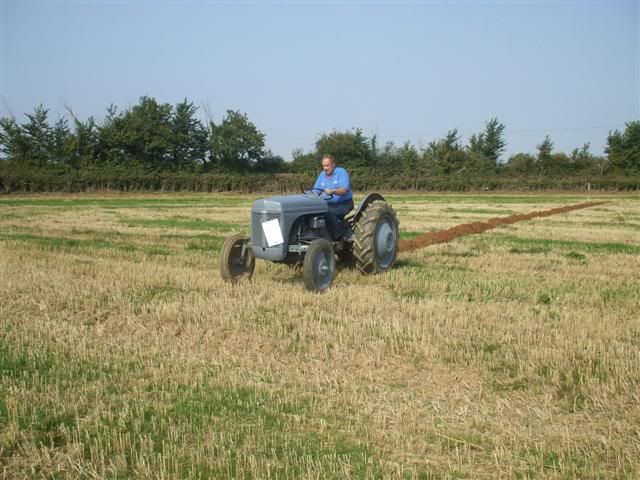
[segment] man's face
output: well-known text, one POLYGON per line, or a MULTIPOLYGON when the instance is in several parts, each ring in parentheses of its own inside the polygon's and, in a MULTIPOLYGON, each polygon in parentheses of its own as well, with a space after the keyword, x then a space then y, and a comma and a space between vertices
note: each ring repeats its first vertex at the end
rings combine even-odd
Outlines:
POLYGON ((327 176, 331 176, 334 170, 336 165, 331 159, 327 158, 323 158, 322 161, 322 168, 325 173, 327 176))

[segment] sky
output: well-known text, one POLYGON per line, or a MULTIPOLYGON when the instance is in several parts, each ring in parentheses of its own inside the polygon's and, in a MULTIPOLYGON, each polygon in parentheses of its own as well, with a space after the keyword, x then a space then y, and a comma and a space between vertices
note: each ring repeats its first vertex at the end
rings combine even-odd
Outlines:
POLYGON ((16 116, 20 122, 39 104, 49 109, 52 123, 70 106, 78 117, 103 119, 110 103, 122 109, 136 104, 144 94, 174 105, 186 98, 198 106, 201 118, 220 122, 228 110, 240 110, 265 134, 266 147, 290 161, 293 149, 311 150, 321 134, 360 127, 367 138, 376 135, 379 145, 391 141, 398 145, 408 141, 420 148, 456 127, 465 143, 494 116, 506 126, 507 147, 502 160, 517 152, 532 152, 548 134, 558 150, 568 153, 588 142, 594 154, 602 154, 609 130, 624 129, 625 122, 640 120, 640 1, 574 2, 391 2, 385 1, 299 2, 48 1, 44 2, 0 0, 0 116, 16 116))

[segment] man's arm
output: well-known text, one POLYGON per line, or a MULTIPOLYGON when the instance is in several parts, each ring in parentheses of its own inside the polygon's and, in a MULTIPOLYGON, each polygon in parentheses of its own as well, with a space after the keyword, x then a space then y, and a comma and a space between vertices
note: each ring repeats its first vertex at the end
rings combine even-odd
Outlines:
POLYGON ((340 188, 333 189, 329 188, 325 189, 325 193, 329 194, 330 195, 334 194, 337 195, 344 195, 346 194, 348 190, 347 189, 343 187, 338 187, 340 188))
POLYGON ((325 189, 325 193, 332 195, 343 195, 347 194, 350 181, 348 174, 345 169, 344 173, 340 171, 340 174, 337 179, 339 186, 334 189, 329 188, 325 189))

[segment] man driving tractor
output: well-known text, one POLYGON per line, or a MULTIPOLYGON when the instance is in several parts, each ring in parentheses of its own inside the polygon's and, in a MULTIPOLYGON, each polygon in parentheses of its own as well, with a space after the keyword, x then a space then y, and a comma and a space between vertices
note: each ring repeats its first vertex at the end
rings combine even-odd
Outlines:
POLYGON ((344 218, 354 207, 349 175, 343 168, 337 167, 334 157, 325 154, 322 159, 322 170, 317 179, 312 190, 303 190, 300 194, 275 196, 255 200, 251 209, 251 234, 234 233, 225 240, 221 248, 219 260, 221 277, 230 282, 251 278, 254 272, 256 258, 292 265, 302 264, 304 284, 308 290, 319 292, 331 287, 336 270, 336 258, 351 263, 364 274, 374 274, 384 272, 393 266, 398 252, 399 224, 395 211, 380 193, 370 192, 362 200, 353 215, 344 218))
POLYGON ((333 240, 336 241, 344 235, 345 231, 344 218, 354 207, 349 175, 345 169, 336 166, 335 158, 331 155, 327 154, 322 157, 322 169, 314 185, 314 190, 321 191, 330 196, 327 200, 327 204, 329 209, 326 216, 327 227, 333 240))

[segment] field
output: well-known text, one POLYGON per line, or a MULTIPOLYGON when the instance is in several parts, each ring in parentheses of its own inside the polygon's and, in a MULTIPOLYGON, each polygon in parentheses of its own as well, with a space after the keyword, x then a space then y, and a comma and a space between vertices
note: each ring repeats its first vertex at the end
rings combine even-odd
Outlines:
MULTIPOLYGON (((397 266, 382 276, 363 276, 348 267, 339 270, 331 290, 321 295, 305 291, 300 271, 258 260, 253 280, 234 286, 221 282, 216 257, 225 236, 234 231, 248 232, 249 211, 254 195, 97 195, 0 197, 0 478, 639 478, 640 469, 640 195, 598 195, 599 206, 521 222, 400 254, 397 266)), ((415 195, 388 196, 397 211, 404 240, 466 223, 586 202, 586 195, 415 195)))

